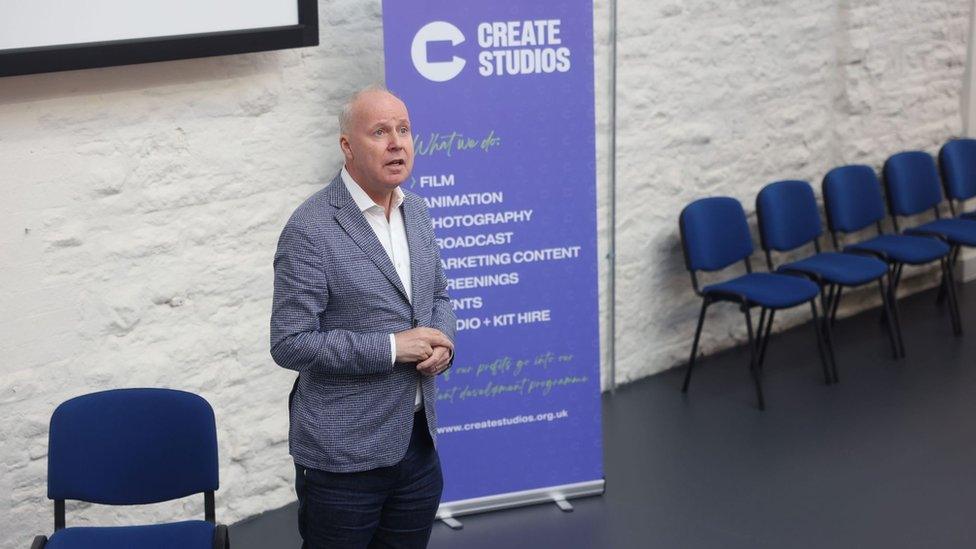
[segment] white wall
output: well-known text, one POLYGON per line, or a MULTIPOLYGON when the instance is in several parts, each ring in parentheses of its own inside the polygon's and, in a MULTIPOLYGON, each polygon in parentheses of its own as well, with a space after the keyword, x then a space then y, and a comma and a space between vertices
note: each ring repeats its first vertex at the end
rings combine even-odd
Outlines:
MULTIPOLYGON (((888 155, 908 148, 936 152, 943 141, 961 132, 960 99, 968 33, 969 2, 944 1, 881 1, 815 0, 809 2, 711 1, 650 3, 623 0, 620 54, 618 161, 618 380, 632 380, 687 361, 699 306, 682 263, 676 219, 681 207, 695 198, 720 193, 738 198, 753 217, 755 195, 765 183, 782 179, 807 179, 819 193, 821 177, 833 166, 861 162, 879 167, 888 155)), ((746 338, 741 315, 732 305, 711 309, 703 338, 704 352, 712 352, 746 338)), ((776 317, 778 327, 808 319, 808 310, 776 317)), ((871 295, 847 300, 842 312, 878 302, 871 295)), ((906 282, 906 291, 934 281, 931 277, 906 282)), ((764 264, 757 252, 753 264, 764 264)))
MULTIPOLYGON (((56 404, 78 394, 112 387, 167 386, 201 393, 216 409, 220 439, 222 487, 218 494, 218 519, 229 523, 292 501, 292 468, 286 445, 286 397, 294 375, 275 366, 268 355, 268 320, 272 282, 271 261, 278 233, 293 207, 331 178, 340 163, 334 118, 337 106, 350 91, 383 77, 380 0, 321 0, 321 44, 318 48, 0 79, 0 312, 0 494, 11 495, 0 506, 1 549, 21 546, 27 541, 12 532, 49 532, 52 508, 45 497, 47 420, 56 404)), ((718 193, 739 197, 750 212, 759 186, 777 178, 807 178, 817 183, 829 166, 847 162, 881 163, 887 154, 910 147, 935 151, 942 140, 961 131, 960 104, 968 27, 968 3, 947 1, 827 1, 655 2, 620 0, 617 316, 618 381, 626 382, 685 362, 697 306, 683 268, 676 229, 677 212, 692 198, 718 193)), ((597 0, 595 9, 600 255, 607 252, 609 2, 597 0)), ((69 524, 145 521, 202 515, 202 497, 178 503, 134 509, 69 509, 69 524)), ((731 307, 710 317, 703 346, 708 353, 734 344, 745 336, 731 307)), ((605 317, 609 300, 603 290, 600 309, 605 317)), ((870 298, 854 299, 854 307, 870 304, 870 298)), ((785 316, 782 326, 804 319, 785 316)))

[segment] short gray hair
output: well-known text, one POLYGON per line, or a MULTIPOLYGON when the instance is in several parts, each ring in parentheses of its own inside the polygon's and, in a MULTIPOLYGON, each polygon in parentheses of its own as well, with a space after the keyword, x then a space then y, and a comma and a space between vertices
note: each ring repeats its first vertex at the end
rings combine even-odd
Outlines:
POLYGON ((353 106, 358 99, 364 94, 374 92, 384 92, 397 97, 396 94, 392 93, 383 83, 373 83, 354 92, 341 107, 339 113, 338 118, 340 134, 346 134, 350 128, 353 106))

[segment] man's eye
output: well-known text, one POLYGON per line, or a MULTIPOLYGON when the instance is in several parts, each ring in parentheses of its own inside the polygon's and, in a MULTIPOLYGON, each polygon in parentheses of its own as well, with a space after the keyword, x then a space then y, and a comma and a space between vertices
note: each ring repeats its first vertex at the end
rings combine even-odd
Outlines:
POLYGON ((376 131, 375 129, 374 135, 375 135, 379 136, 384 134, 384 130, 382 129, 377 129, 376 131))
POLYGON ((404 135, 408 134, 410 133, 410 129, 407 127, 401 127, 400 129, 400 133, 404 135))

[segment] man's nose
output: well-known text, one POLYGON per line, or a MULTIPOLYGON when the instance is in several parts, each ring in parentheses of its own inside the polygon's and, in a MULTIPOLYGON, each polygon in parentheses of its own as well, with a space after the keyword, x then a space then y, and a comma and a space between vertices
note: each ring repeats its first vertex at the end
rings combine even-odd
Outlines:
POLYGON ((404 147, 402 141, 405 138, 397 132, 390 132, 390 139, 388 143, 388 149, 393 150, 398 150, 404 147))

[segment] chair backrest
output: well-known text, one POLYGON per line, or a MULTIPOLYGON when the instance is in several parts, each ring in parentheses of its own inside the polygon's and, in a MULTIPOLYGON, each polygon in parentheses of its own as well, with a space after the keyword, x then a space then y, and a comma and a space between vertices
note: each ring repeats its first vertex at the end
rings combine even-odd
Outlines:
POLYGON ((955 139, 946 143, 941 149, 939 155, 939 163, 946 193, 951 199, 960 200, 965 200, 976 196, 976 139, 955 139))
POLYGON ((711 197, 697 200, 687 205, 680 214, 679 221, 682 243, 686 266, 689 271, 716 271, 749 257, 754 252, 747 220, 740 202, 732 197, 711 197))
POLYGON ((796 180, 786 180, 768 184, 761 190, 756 199, 757 215, 762 247, 766 250, 788 251, 813 241, 822 234, 822 227, 814 191, 808 182, 796 180))
POLYGON ((48 497, 53 500, 79 500, 103 504, 122 505, 156 503, 203 492, 216 491, 218 487, 218 462, 215 419, 212 408, 202 397, 187 392, 164 389, 119 389, 83 395, 64 402, 54 411, 50 422, 48 465, 48 497))
POLYGON ((885 208, 880 183, 874 170, 867 165, 848 165, 835 168, 829 171, 824 178, 822 188, 826 215, 829 229, 833 232, 856 232, 870 225, 878 223, 885 217, 885 208))
POLYGON ((892 155, 884 164, 884 179, 890 212, 895 216, 903 216, 914 215, 936 207, 943 199, 937 167, 931 155, 923 151, 909 151, 892 155))

